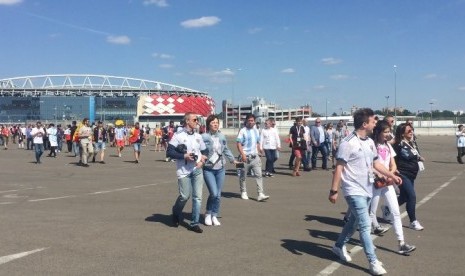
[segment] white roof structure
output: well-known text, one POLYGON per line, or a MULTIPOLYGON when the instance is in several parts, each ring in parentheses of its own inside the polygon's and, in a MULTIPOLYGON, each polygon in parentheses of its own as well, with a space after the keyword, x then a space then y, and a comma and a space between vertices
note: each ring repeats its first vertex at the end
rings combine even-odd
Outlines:
POLYGON ((154 95, 162 93, 168 93, 178 95, 207 95, 207 93, 180 86, 154 81, 124 77, 101 75, 77 74, 61 74, 59 75, 47 75, 29 76, 0 79, 0 96, 17 96, 22 97, 53 96, 83 96, 118 97, 136 97, 142 95, 154 95))

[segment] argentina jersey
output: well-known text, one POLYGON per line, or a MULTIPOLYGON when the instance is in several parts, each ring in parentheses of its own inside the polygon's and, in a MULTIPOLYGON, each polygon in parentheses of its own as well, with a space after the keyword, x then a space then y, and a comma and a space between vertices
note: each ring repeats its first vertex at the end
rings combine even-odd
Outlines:
POLYGON ((236 142, 241 143, 242 146, 245 154, 247 155, 252 154, 258 154, 257 149, 257 145, 260 141, 259 133, 257 129, 255 128, 249 129, 245 127, 239 131, 236 141, 236 142))

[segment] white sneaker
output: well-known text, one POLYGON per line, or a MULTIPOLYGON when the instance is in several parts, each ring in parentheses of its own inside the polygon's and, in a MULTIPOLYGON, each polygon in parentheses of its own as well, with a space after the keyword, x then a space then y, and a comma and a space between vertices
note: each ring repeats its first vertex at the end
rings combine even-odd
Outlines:
POLYGON ((215 215, 214 217, 213 215, 212 219, 213 225, 216 226, 220 226, 221 224, 215 215))
POLYGON ((212 224, 212 218, 211 214, 206 214, 205 217, 204 222, 206 226, 211 226, 212 224))
POLYGON ((383 267, 381 262, 377 260, 373 261, 375 262, 370 262, 370 271, 372 275, 382 275, 387 273, 387 272, 383 267))
POLYGON ((412 222, 411 221, 410 228, 415 230, 417 231, 421 231, 425 228, 418 222, 420 221, 416 220, 412 222))
POLYGON ((341 261, 347 262, 351 262, 353 260, 347 251, 345 246, 342 247, 342 249, 334 245, 332 248, 333 253, 334 253, 339 257, 341 261))
POLYGON ((120 153, 119 152, 118 157, 122 157, 122 154, 120 153))
POLYGON ((245 200, 248 200, 249 198, 247 194, 247 192, 242 192, 241 194, 241 198, 245 200))
POLYGON ((257 198, 257 201, 263 201, 269 199, 269 196, 266 195, 262 193, 260 193, 257 198))

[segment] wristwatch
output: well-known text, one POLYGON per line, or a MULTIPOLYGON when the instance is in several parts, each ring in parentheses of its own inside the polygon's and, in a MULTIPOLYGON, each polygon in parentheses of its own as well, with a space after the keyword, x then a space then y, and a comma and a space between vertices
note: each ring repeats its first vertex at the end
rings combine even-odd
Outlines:
POLYGON ((330 190, 330 195, 334 195, 338 193, 338 191, 336 190, 330 190))

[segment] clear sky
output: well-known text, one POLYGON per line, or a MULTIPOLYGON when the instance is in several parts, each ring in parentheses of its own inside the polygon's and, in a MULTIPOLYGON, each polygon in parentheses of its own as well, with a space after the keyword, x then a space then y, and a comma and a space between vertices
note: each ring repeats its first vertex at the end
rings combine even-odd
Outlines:
POLYGON ((402 0, 280 0, 66 0, 61 1, 41 0, 0 0, 0 78, 48 74, 99 74, 139 78, 169 83, 208 92, 220 106, 223 99, 233 99, 233 103, 249 103, 251 97, 262 97, 285 108, 296 107, 309 103, 317 113, 325 113, 327 101, 329 113, 349 110, 352 105, 382 109, 388 103, 391 108, 396 97, 397 105, 413 111, 434 109, 465 110, 465 0, 424 1, 402 0))

